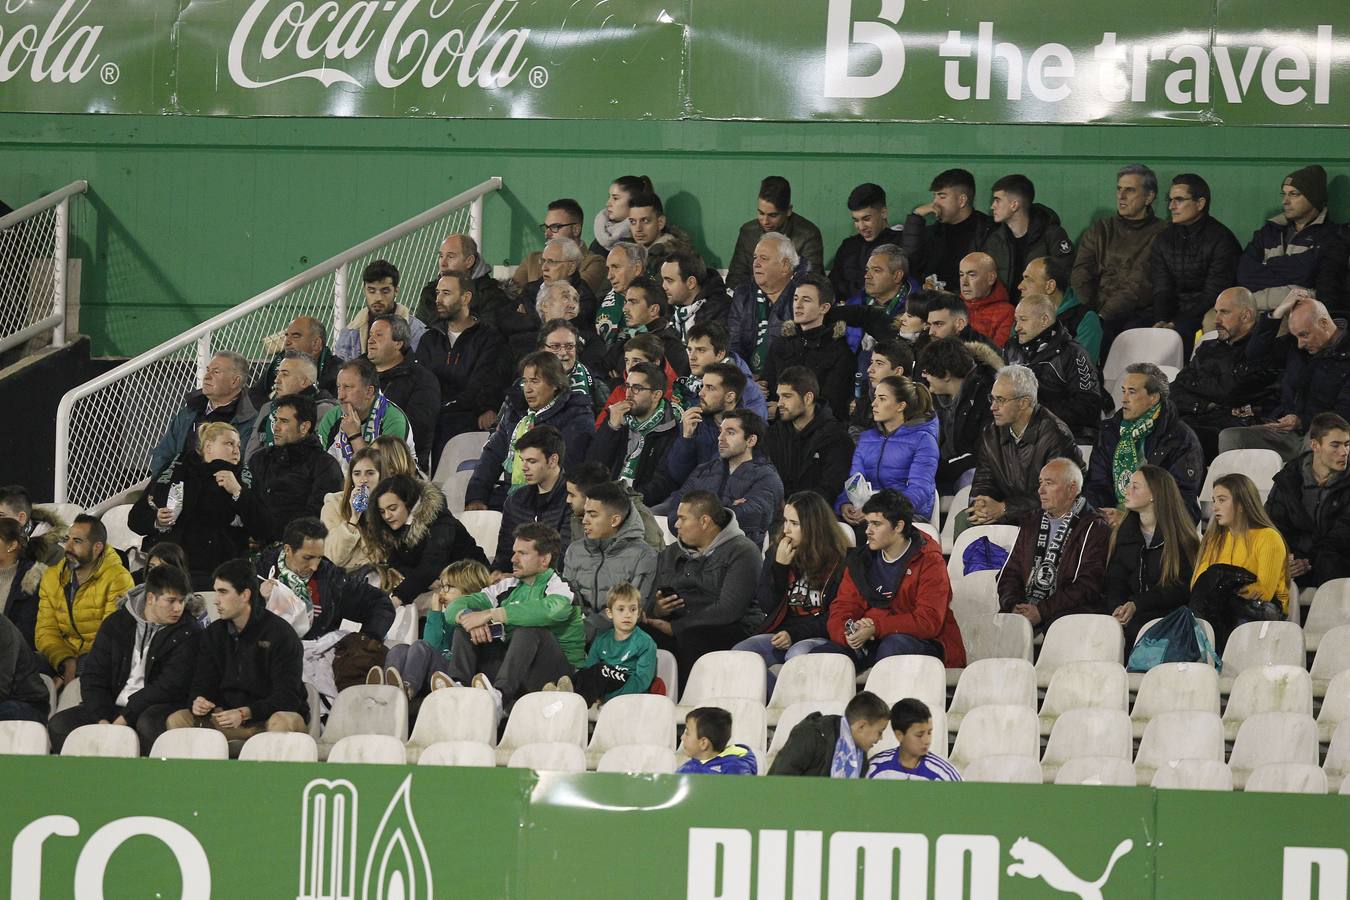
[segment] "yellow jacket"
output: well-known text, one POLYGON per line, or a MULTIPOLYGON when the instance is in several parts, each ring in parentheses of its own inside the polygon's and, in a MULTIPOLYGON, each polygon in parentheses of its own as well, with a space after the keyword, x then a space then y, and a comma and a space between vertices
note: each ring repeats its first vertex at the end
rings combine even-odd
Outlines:
POLYGON ((115 611, 118 599, 135 585, 114 549, 107 547, 92 577, 77 588, 72 604, 67 603, 65 590, 70 581, 71 571, 68 560, 50 567, 44 574, 39 587, 39 606, 35 635, 36 648, 57 670, 65 660, 87 654, 91 648, 98 629, 105 618, 115 611))
POLYGON ((1273 528, 1257 528, 1248 531, 1241 542, 1236 542, 1230 532, 1210 554, 1202 551, 1195 568, 1192 585, 1207 568, 1216 564, 1227 564, 1244 568, 1256 575, 1260 598, 1273 601, 1288 615, 1289 596, 1288 551, 1281 535, 1273 528))

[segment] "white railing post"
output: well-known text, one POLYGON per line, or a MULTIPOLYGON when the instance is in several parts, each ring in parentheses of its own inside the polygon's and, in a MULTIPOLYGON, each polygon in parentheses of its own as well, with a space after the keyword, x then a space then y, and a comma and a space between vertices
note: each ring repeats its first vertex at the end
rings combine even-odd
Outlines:
POLYGON ((207 332, 198 338, 196 344, 196 387, 201 390, 204 380, 204 376, 211 358, 211 332, 207 332))
POLYGON ((470 205, 469 228, 469 234, 478 246, 481 259, 483 242, 484 202, 484 196, 480 195, 473 200, 470 205))
POLYGON ((334 273, 334 308, 332 326, 330 334, 330 345, 337 340, 337 335, 345 328, 347 319, 346 312, 348 276, 349 264, 344 263, 337 268, 334 273))
POLYGON ((52 347, 63 347, 66 342, 66 331, 65 318, 67 311, 68 289, 67 270, 69 223, 69 198, 65 198, 57 205, 55 213, 54 255, 53 296, 53 314, 59 315, 60 319, 52 331, 52 347))

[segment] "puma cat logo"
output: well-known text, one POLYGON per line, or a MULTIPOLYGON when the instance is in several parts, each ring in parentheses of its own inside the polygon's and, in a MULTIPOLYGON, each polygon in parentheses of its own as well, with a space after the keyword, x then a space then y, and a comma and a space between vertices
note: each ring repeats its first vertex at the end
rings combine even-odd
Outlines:
POLYGON ((1009 855, 1016 861, 1007 867, 1006 875, 1041 880, 1056 890, 1065 893, 1075 894, 1082 900, 1103 900, 1101 889, 1108 881, 1116 862, 1132 849, 1133 844, 1131 839, 1123 840, 1113 851, 1102 875, 1095 882, 1087 882, 1075 875, 1050 850, 1026 837, 1020 837, 1009 850, 1009 855))

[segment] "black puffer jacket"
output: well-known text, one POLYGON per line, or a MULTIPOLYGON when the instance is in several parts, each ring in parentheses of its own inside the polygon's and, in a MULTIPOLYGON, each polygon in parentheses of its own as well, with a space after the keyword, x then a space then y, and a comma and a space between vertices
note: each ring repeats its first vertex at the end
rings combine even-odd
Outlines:
MULTIPOLYGON (((403 580, 391 593, 407 604, 429 589, 444 567, 455 561, 471 559, 487 565, 488 561, 483 551, 464 527, 447 508, 444 495, 434 483, 421 483, 422 497, 414 506, 407 521, 395 534, 383 561, 403 575, 403 580)), ((372 528, 388 532, 382 520, 375 525, 379 512, 372 507, 367 513, 372 528)))
POLYGON ((770 460, 779 473, 783 484, 785 499, 802 490, 814 490, 832 505, 841 492, 851 469, 854 442, 844 424, 837 419, 828 407, 817 405, 812 421, 799 432, 793 423, 776 420, 770 424, 766 442, 767 452, 770 460))
POLYGON ((1313 568, 1295 581, 1302 587, 1314 587, 1332 579, 1350 577, 1350 475, 1343 473, 1328 487, 1314 517, 1304 502, 1304 484, 1312 482, 1310 467, 1311 451, 1292 460, 1275 476, 1273 486, 1266 503, 1266 508, 1294 558, 1307 560, 1313 568))
POLYGON ((379 386, 382 393, 404 413, 411 429, 419 467, 425 471, 429 471, 440 402, 440 387, 436 376, 409 355, 400 363, 387 371, 379 373, 379 386))
POLYGON ((866 263, 875 248, 887 244, 902 246, 904 239, 904 226, 891 226, 881 231, 872 241, 867 241, 859 234, 853 234, 843 240, 837 249, 831 264, 829 276, 838 300, 842 302, 859 294, 864 288, 864 278, 866 263))
POLYGON ((1314 356, 1298 348, 1289 337, 1279 334, 1281 321, 1264 315, 1253 332, 1251 353, 1278 353, 1281 346, 1285 347, 1285 373, 1281 383, 1281 398, 1269 415, 1273 420, 1288 414, 1297 415, 1301 421, 1301 428, 1306 429, 1314 416, 1321 412, 1331 411, 1350 416, 1350 337, 1345 319, 1334 320, 1340 337, 1314 356))
POLYGON ((1108 564, 1106 578, 1106 612, 1111 612, 1127 602, 1134 601, 1136 609, 1131 621, 1126 625, 1127 653, 1142 626, 1152 619, 1161 617, 1188 602, 1193 565, 1184 567, 1177 582, 1161 584, 1164 544, 1162 533, 1155 530, 1151 544, 1145 544, 1138 515, 1130 514, 1123 519, 1116 532, 1114 549, 1108 564))
POLYGON ((1038 378, 1038 401, 1055 414, 1067 425, 1076 437, 1086 443, 1094 442, 1100 423, 1102 388, 1098 370, 1089 353, 1074 341, 1064 325, 1056 323, 1026 344, 1019 343, 1015 333, 1003 349, 1005 363, 1029 367, 1038 378))
POLYGON ((1170 398, 1180 413, 1187 418, 1231 417, 1231 409, 1248 405, 1252 407, 1254 417, 1261 418, 1273 407, 1279 396, 1282 358, 1277 354, 1259 354, 1252 352, 1252 337, 1251 333, 1236 341, 1210 340, 1197 345, 1190 361, 1180 372, 1171 387, 1170 398))
POLYGON ((1028 215, 1029 219, 1028 229, 1019 245, 1006 224, 996 224, 976 247, 994 259, 999 279, 1008 288, 1011 300, 1015 303, 1021 298, 1016 286, 1020 283, 1023 271, 1030 260, 1045 257, 1061 260, 1067 265, 1072 266, 1074 248, 1055 210, 1038 203, 1033 203, 1028 215))
POLYGON ((495 557, 492 561, 490 568, 496 571, 510 573, 515 527, 528 522, 538 522, 553 528, 559 533, 562 543, 558 562, 554 567, 555 571, 562 573, 562 560, 571 538, 571 508, 567 501, 566 478, 559 478, 552 491, 541 493, 536 486, 527 484, 508 494, 503 507, 495 557))
POLYGON ((487 412, 496 412, 502 403, 513 372, 505 341, 499 332, 487 323, 478 321, 460 334, 452 347, 443 321, 438 320, 427 327, 417 350, 417 360, 435 376, 440 386, 440 408, 437 432, 451 435, 476 430, 478 417, 487 412))
MULTIPOLYGON (((1164 399, 1158 421, 1144 440, 1144 454, 1140 462, 1162 467, 1173 475, 1192 520, 1199 521, 1198 493, 1204 480, 1205 466, 1202 448, 1194 431, 1183 421, 1171 401, 1164 399)), ((1123 412, 1117 411, 1112 418, 1104 422, 1093 450, 1083 493, 1093 505, 1101 509, 1115 508, 1119 505, 1113 477, 1115 451, 1119 443, 1123 412)))
POLYGON ((1154 239, 1150 254, 1150 276, 1155 318, 1159 321, 1173 321, 1178 318, 1197 322, 1212 306, 1219 293, 1235 284, 1238 261, 1242 251, 1238 240, 1228 228, 1206 213, 1193 223, 1184 225, 1170 224, 1154 239))
POLYGON ((320 516, 325 495, 343 489, 343 473, 336 459, 324 451, 315 435, 310 434, 298 443, 261 448, 247 464, 254 492, 265 509, 269 523, 268 533, 260 542, 280 540, 286 526, 295 518, 320 516))
MULTIPOLYGON (((382 641, 393 623, 395 612, 388 595, 370 584, 364 575, 349 573, 324 557, 310 580, 317 593, 320 609, 305 635, 305 640, 314 640, 336 630, 344 619, 360 624, 362 633, 382 641)), ((277 563, 283 551, 279 545, 263 553, 258 564, 258 573, 263 578, 273 577, 277 563)))
POLYGON ((857 361, 845 338, 847 328, 843 322, 826 323, 809 331, 804 330, 793 321, 785 321, 779 336, 769 347, 767 362, 763 371, 767 386, 766 396, 769 401, 775 401, 778 377, 786 369, 795 366, 803 366, 815 373, 821 388, 817 400, 828 404, 832 410, 846 411, 853 396, 857 361))
MULTIPOLYGON (((127 604, 120 607, 102 622, 81 674, 82 707, 101 718, 111 720, 118 715, 116 703, 130 675, 145 598, 143 587, 128 595, 127 604), (134 605, 137 611, 134 616, 128 605, 134 605)), ((188 696, 197 649, 197 638, 202 631, 195 618, 185 609, 178 622, 161 628, 152 636, 146 650, 143 688, 131 695, 122 714, 132 726, 141 713, 150 706, 172 703, 189 704, 192 698, 188 696)))
POLYGON ((967 342, 966 346, 977 362, 964 378, 960 392, 949 408, 937 407, 939 419, 939 446, 940 458, 938 476, 940 484, 950 482, 962 473, 976 466, 982 436, 993 420, 989 397, 999 369, 1004 363, 993 349, 980 342, 967 342))
POLYGON ((1063 422, 1044 406, 1037 406, 1019 443, 1012 438, 1010 428, 998 426, 991 421, 981 436, 979 458, 971 488, 971 497, 986 496, 1004 503, 1007 508, 998 523, 1018 525, 1025 516, 1040 508, 1038 489, 1040 471, 1049 460, 1061 457, 1082 463, 1074 436, 1063 422))

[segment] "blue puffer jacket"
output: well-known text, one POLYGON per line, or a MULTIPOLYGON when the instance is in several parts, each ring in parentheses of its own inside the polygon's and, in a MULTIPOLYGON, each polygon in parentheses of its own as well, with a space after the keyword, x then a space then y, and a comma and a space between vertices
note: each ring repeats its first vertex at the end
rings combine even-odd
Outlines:
MULTIPOLYGON (((892 488, 900 491, 909 499, 919 520, 926 521, 931 517, 936 487, 936 476, 939 459, 937 416, 932 416, 923 422, 901 426, 889 434, 883 434, 878 428, 872 428, 860 435, 852 460, 850 475, 861 472, 875 491, 892 488)), ((848 500, 847 493, 842 491, 835 505, 838 512, 848 500)))

